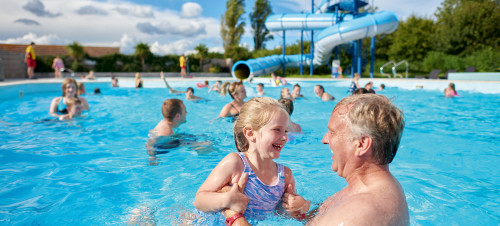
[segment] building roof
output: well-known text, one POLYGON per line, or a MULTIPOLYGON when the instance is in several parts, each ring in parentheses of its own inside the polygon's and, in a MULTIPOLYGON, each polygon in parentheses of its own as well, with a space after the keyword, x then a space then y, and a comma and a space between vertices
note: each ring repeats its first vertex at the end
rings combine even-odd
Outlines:
MULTIPOLYGON (((62 45, 36 45, 35 52, 37 56, 45 56, 68 55, 68 52, 66 50, 66 46, 62 45)), ((111 54, 120 53, 120 47, 103 47, 87 46, 83 46, 84 51, 91 57, 98 57, 111 54)), ((24 53, 28 45, 12 44, 0 44, 0 50, 7 52, 11 52, 24 53)))

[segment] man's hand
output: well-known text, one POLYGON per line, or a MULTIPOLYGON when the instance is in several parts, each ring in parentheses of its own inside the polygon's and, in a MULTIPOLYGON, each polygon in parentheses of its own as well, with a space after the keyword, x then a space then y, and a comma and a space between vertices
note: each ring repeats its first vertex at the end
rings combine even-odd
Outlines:
POLYGON ((230 201, 229 202, 230 204, 228 209, 236 212, 243 213, 244 213, 248 204, 249 198, 244 194, 244 190, 248 179, 248 173, 243 173, 240 177, 238 181, 233 181, 233 186, 229 188, 229 192, 228 190, 229 185, 224 187, 218 192, 222 192, 226 191, 230 201))

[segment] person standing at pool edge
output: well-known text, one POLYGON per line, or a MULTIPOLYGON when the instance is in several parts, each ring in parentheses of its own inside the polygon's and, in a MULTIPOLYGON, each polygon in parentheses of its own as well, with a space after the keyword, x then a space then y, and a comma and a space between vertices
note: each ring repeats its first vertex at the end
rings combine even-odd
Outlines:
POLYGON ((181 71, 181 77, 183 78, 187 78, 186 67, 187 69, 186 62, 188 59, 188 57, 185 57, 185 56, 183 53, 179 59, 181 71))
POLYGON ((27 64, 27 69, 28 79, 33 79, 37 78, 34 75, 34 70, 36 66, 35 44, 34 42, 33 42, 31 42, 29 46, 26 49, 25 58, 24 60, 27 64))
POLYGON ((53 61, 52 67, 54 70, 54 74, 56 79, 58 79, 62 78, 62 74, 61 70, 65 69, 64 68, 64 64, 62 60, 59 56, 56 56, 53 61))

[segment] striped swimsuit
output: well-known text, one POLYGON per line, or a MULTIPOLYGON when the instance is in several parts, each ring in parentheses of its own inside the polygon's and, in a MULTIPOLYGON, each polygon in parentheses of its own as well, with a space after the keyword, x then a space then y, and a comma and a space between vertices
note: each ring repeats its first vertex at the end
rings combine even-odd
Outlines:
POLYGON ((266 218, 269 214, 273 213, 276 207, 280 202, 285 189, 285 179, 284 166, 277 163, 279 177, 278 182, 274 185, 267 185, 260 181, 260 180, 251 168, 244 154, 240 152, 238 154, 243 161, 245 166, 244 173, 248 173, 248 180, 246 184, 244 192, 249 198, 249 202, 246 210, 244 214, 247 219, 251 219, 262 220, 266 218))

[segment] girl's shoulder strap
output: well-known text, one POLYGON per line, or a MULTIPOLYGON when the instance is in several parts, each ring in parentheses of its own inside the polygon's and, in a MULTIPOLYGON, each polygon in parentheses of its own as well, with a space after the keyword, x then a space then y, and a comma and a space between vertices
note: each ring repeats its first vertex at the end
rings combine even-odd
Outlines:
POLYGON ((238 152, 238 154, 242 160, 244 164, 244 172, 248 172, 246 173, 252 172, 252 170, 248 162, 246 157, 243 152, 238 152))

